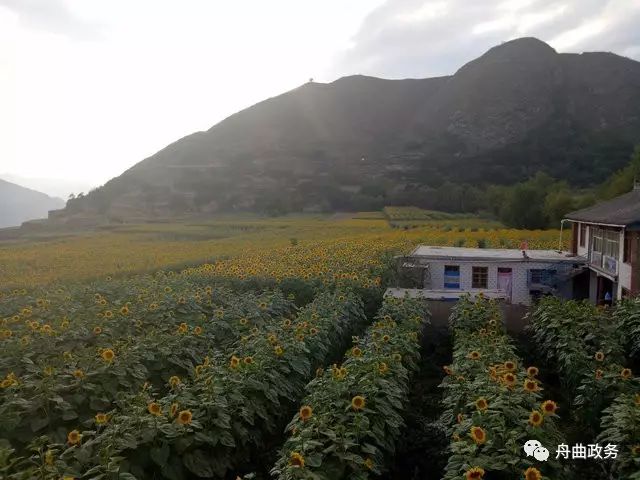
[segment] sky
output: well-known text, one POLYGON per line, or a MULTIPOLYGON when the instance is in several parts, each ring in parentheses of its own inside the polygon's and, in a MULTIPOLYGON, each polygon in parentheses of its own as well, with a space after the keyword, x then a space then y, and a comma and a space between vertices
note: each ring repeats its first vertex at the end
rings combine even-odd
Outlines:
POLYGON ((419 78, 450 74, 498 43, 523 36, 536 36, 561 52, 608 51, 640 60, 640 0, 270 0, 16 0, 0 0, 0 173, 33 185, 57 184, 57 191, 97 186, 187 134, 207 129, 238 110, 296 87, 309 80, 329 82, 345 75, 364 74, 390 78, 419 78))

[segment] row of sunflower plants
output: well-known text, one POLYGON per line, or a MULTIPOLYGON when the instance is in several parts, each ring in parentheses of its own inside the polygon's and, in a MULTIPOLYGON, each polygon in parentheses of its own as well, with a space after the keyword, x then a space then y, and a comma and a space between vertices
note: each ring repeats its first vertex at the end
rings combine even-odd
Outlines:
POLYGON ((0 382, 0 416, 5 419, 0 425, 0 434, 19 452, 35 436, 47 436, 54 440, 63 441, 67 432, 76 426, 92 422, 96 415, 112 409, 119 398, 150 387, 160 390, 174 387, 176 380, 193 374, 195 365, 202 364, 215 351, 233 343, 229 330, 234 329, 234 338, 238 340, 267 325, 279 322, 293 313, 292 303, 279 292, 247 293, 240 296, 222 288, 211 291, 217 301, 211 305, 217 314, 210 319, 200 319, 187 323, 183 317, 168 315, 160 318, 152 315, 132 319, 124 316, 103 320, 97 327, 76 315, 66 328, 37 329, 31 333, 35 345, 25 345, 13 336, 2 343, 5 349, 0 360, 3 378, 0 382), (130 327, 139 321, 144 325, 130 327))
POLYGON ((619 446, 616 461, 611 464, 611 478, 630 480, 640 480, 640 393, 632 394, 624 393, 617 396, 610 405, 602 411, 601 431, 597 438, 598 442, 604 444, 610 443, 619 446))
POLYGON ((529 440, 537 440, 543 445, 557 445, 562 443, 562 435, 558 427, 558 404, 544 395, 542 386, 537 377, 540 371, 534 366, 524 368, 504 328, 500 310, 495 302, 482 298, 473 301, 463 297, 453 309, 449 319, 454 339, 453 364, 443 367, 447 375, 442 382, 444 410, 440 420, 447 435, 451 438, 449 459, 444 474, 444 480, 462 479, 477 480, 485 478, 507 478, 531 480, 562 478, 567 473, 562 465, 552 458, 545 462, 539 462, 523 453, 523 445, 529 440))
POLYGON ((589 428, 594 435, 600 428, 600 414, 620 394, 637 392, 639 386, 638 379, 634 378, 632 370, 626 366, 625 349, 625 332, 609 309, 594 306, 586 301, 563 300, 553 297, 545 297, 539 302, 530 314, 530 331, 537 348, 558 373, 562 387, 567 392, 575 412, 576 419, 589 428))
POLYGON ((412 375, 419 367, 421 335, 428 317, 428 311, 421 300, 386 298, 378 312, 375 321, 362 338, 356 336, 343 362, 324 369, 318 369, 315 378, 306 387, 307 393, 298 412, 287 426, 288 437, 271 474, 280 480, 338 480, 342 479, 361 480, 375 477, 384 471, 385 461, 394 451, 396 441, 401 434, 403 423, 402 413, 406 406, 412 375))
POLYGON ((614 321, 625 334, 625 343, 626 351, 634 358, 640 360, 640 297, 636 297, 623 300, 617 304, 613 312, 614 321))
POLYGON ((336 352, 366 321, 359 298, 349 292, 321 294, 310 304, 303 308, 293 320, 286 318, 255 328, 227 349, 215 351, 192 369, 189 377, 170 377, 168 393, 158 391, 151 385, 145 384, 137 392, 117 394, 114 408, 96 414, 94 418, 66 432, 66 443, 48 445, 40 464, 33 468, 44 469, 48 475, 42 478, 59 478, 63 475, 91 478, 156 478, 181 479, 193 477, 222 478, 247 464, 253 451, 263 445, 270 435, 281 430, 285 412, 292 408, 315 367, 336 352))

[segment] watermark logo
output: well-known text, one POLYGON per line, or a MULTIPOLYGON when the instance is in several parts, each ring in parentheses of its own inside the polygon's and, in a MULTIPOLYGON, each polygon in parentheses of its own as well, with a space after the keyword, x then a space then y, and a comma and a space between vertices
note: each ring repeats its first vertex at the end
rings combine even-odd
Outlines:
POLYGON ((549 457, 550 453, 539 441, 535 440, 528 440, 524 446, 524 450, 527 456, 527 457, 532 456, 539 461, 546 461, 549 457))
MULTIPOLYGON (((597 443, 584 445, 580 443, 571 446, 566 444, 561 444, 556 447, 555 455, 555 459, 584 459, 605 460, 616 459, 618 454, 618 445, 608 443, 604 447, 597 443)), ((528 440, 523 447, 527 457, 533 456, 537 461, 547 461, 550 455, 549 450, 536 440, 528 440)))

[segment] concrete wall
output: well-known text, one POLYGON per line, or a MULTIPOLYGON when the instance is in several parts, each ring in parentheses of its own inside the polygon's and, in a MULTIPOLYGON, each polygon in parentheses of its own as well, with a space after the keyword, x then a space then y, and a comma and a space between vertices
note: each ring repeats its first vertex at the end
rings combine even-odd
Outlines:
MULTIPOLYGON (((498 268, 512 268, 512 296, 511 303, 529 305, 531 302, 528 283, 528 273, 530 269, 543 269, 551 267, 549 263, 541 262, 488 262, 431 260, 429 266, 431 280, 430 287, 425 284, 425 288, 432 289, 444 289, 444 269, 445 265, 460 266, 460 289, 466 291, 476 291, 472 287, 472 267, 476 266, 488 268, 488 289, 497 289, 497 272, 498 268)), ((572 287, 571 282, 567 282, 561 289, 560 293, 562 297, 571 298, 572 294, 572 287)))
MULTIPOLYGON (((528 311, 527 306, 501 303, 500 307, 502 311, 505 322, 506 329, 511 333, 517 334, 522 333, 525 327, 528 323, 524 317, 528 311)), ((431 313, 431 322, 434 327, 439 328, 446 328, 448 325, 448 320, 452 309, 456 302, 448 302, 436 300, 425 300, 431 313)))

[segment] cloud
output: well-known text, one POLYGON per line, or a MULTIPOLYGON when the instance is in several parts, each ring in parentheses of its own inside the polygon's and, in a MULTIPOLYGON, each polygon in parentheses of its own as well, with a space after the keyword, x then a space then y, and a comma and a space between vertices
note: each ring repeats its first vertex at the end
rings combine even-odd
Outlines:
POLYGON ((95 40, 101 37, 103 25, 84 19, 73 13, 67 6, 64 0, 0 0, 0 7, 4 7, 15 13, 23 26, 33 29, 66 36, 78 40, 95 40))
POLYGON ((333 67, 336 76, 358 73, 389 78, 424 77, 452 74, 465 63, 477 57, 496 44, 523 36, 533 36, 545 41, 560 52, 609 51, 639 59, 640 43, 640 0, 509 0, 498 2, 491 0, 389 0, 369 14, 352 40, 350 48, 338 56, 333 67))

